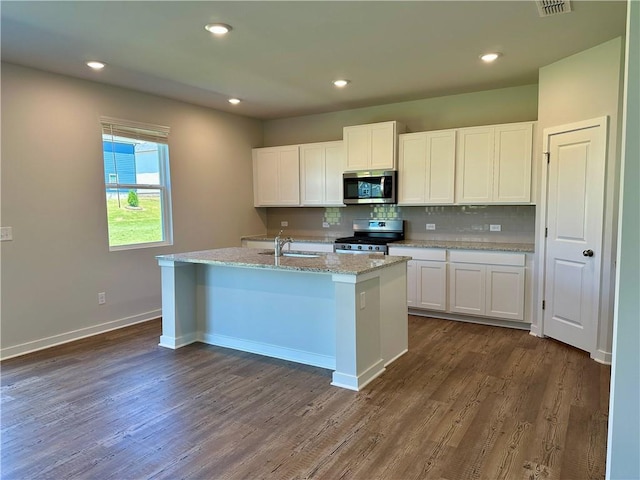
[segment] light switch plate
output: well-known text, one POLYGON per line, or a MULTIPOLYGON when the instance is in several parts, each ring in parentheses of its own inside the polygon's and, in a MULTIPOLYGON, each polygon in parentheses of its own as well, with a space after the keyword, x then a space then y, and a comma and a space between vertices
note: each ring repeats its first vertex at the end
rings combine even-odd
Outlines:
POLYGON ((493 232, 500 232, 501 230, 501 225, 499 224, 490 224, 490 231, 493 232))
POLYGON ((288 221, 281 221, 280 224, 281 227, 288 227, 288 221))
POLYGON ((427 223, 426 226, 426 230, 436 230, 436 225, 432 223, 427 223))
POLYGON ((323 228, 330 228, 330 224, 327 222, 323 222, 322 225, 323 228))
POLYGON ((12 234, 12 227, 0 227, 0 241, 10 241, 13 239, 12 234))

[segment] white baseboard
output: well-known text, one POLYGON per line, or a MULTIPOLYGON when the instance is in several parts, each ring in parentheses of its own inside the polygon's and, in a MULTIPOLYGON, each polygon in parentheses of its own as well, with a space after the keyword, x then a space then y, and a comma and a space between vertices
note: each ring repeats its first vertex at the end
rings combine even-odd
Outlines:
POLYGON ((104 333, 128 326, 156 319, 162 316, 161 308, 151 311, 89 327, 84 328, 21 344, 0 349, 0 361, 34 352, 88 337, 104 333))
POLYGON ((591 358, 595 361, 599 363, 607 365, 611 365, 612 361, 612 353, 610 352, 606 352, 602 350, 596 350, 595 352, 591 354, 591 358))
POLYGON ((177 349, 184 346, 200 341, 200 336, 194 333, 178 337, 170 337, 165 335, 161 335, 160 339, 159 346, 171 349, 177 349))
POLYGON ((335 369, 335 358, 328 356, 290 348, 248 340, 217 334, 204 334, 201 338, 202 343, 229 348, 267 356, 333 370, 335 369))

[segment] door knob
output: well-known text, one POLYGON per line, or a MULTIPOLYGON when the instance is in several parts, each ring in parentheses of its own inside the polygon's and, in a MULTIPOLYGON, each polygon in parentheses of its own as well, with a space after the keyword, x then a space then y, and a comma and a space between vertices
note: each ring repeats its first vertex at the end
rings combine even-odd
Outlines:
POLYGON ((588 257, 593 257, 594 253, 593 250, 589 249, 582 251, 583 256, 588 257))

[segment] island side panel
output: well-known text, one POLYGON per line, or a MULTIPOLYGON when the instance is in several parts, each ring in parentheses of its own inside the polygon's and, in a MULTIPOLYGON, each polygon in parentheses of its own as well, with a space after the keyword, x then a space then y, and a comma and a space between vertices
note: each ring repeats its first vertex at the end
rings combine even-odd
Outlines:
POLYGON ((336 370, 333 374, 332 385, 358 391, 384 371, 384 365, 381 352, 380 323, 380 285, 379 270, 372 275, 359 276, 351 275, 333 275, 336 303, 335 307, 336 325, 336 370))
POLYGON ((186 263, 163 260, 158 260, 161 271, 162 301, 162 333, 159 346, 175 349, 194 342, 198 340, 198 332, 196 318, 196 264, 186 263))
POLYGON ((380 280, 381 284, 381 341, 382 355, 385 367, 408 351, 408 320, 407 295, 407 263, 403 262, 381 270, 380 280))
POLYGON ((335 369, 335 300, 331 275, 307 272, 206 265, 202 265, 201 283, 198 287, 198 315, 202 333, 201 338, 206 343, 330 369, 335 369))

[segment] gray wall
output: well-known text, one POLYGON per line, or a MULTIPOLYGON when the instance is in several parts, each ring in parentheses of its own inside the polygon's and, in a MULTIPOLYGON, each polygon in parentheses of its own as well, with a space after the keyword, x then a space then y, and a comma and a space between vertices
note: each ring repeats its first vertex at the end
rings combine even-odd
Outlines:
POLYGON ((241 235, 264 232, 266 228, 264 213, 253 208, 251 148, 262 144, 262 122, 146 94, 7 64, 2 64, 2 226, 13 226, 14 241, 1 243, 1 344, 3 357, 129 323, 159 316, 161 304, 159 271, 154 256, 165 253, 238 245, 241 235), (172 127, 169 142, 173 206, 174 246, 109 252, 103 175, 101 131, 98 119, 101 115, 172 127), (107 292, 107 305, 97 306, 97 292, 107 292))
POLYGON ((640 2, 630 1, 628 5, 626 119, 623 161, 623 175, 621 197, 621 215, 618 258, 619 271, 616 293, 616 308, 614 324, 614 334, 612 376, 609 419, 609 433, 607 467, 607 479, 640 479, 640 323, 639 319, 640 305, 640 133, 640 2))
POLYGON ((283 227, 290 236, 303 235, 336 237, 353 235, 353 220, 365 218, 401 218, 405 220, 405 238, 415 240, 433 240, 520 243, 534 244, 535 238, 535 215, 536 207, 532 205, 508 206, 495 205, 489 206, 430 206, 426 207, 386 205, 371 206, 363 205, 355 205, 344 207, 316 208, 268 208, 267 233, 275 235, 283 227), (501 232, 490 232, 490 224, 501 224, 501 232), (436 225, 436 230, 426 230, 427 223, 436 225), (288 223, 287 228, 280 226, 284 220, 288 223), (329 228, 322 228, 323 222, 329 223, 329 228))
POLYGON ((518 87, 507 88, 376 106, 330 113, 267 121, 264 125, 265 146, 271 146, 337 140, 342 139, 342 130, 344 126, 396 120, 405 124, 410 132, 415 132, 472 126, 537 120, 538 110, 538 93, 537 84, 518 87))
MULTIPOLYGON (((622 38, 617 38, 598 46, 582 52, 540 69, 539 82, 538 145, 544 145, 543 133, 545 128, 554 127, 604 116, 609 116, 608 148, 605 185, 605 207, 602 261, 600 324, 597 347, 604 357, 611 353, 613 314, 613 292, 615 276, 616 236, 620 155, 621 94, 624 60, 622 38)), ((541 169, 547 164, 538 160, 536 177, 540 178, 541 169)), ((546 195, 546 191, 541 187, 535 194, 539 204, 540 195, 546 195)), ((543 225, 538 225, 539 231, 543 230, 543 225)))

